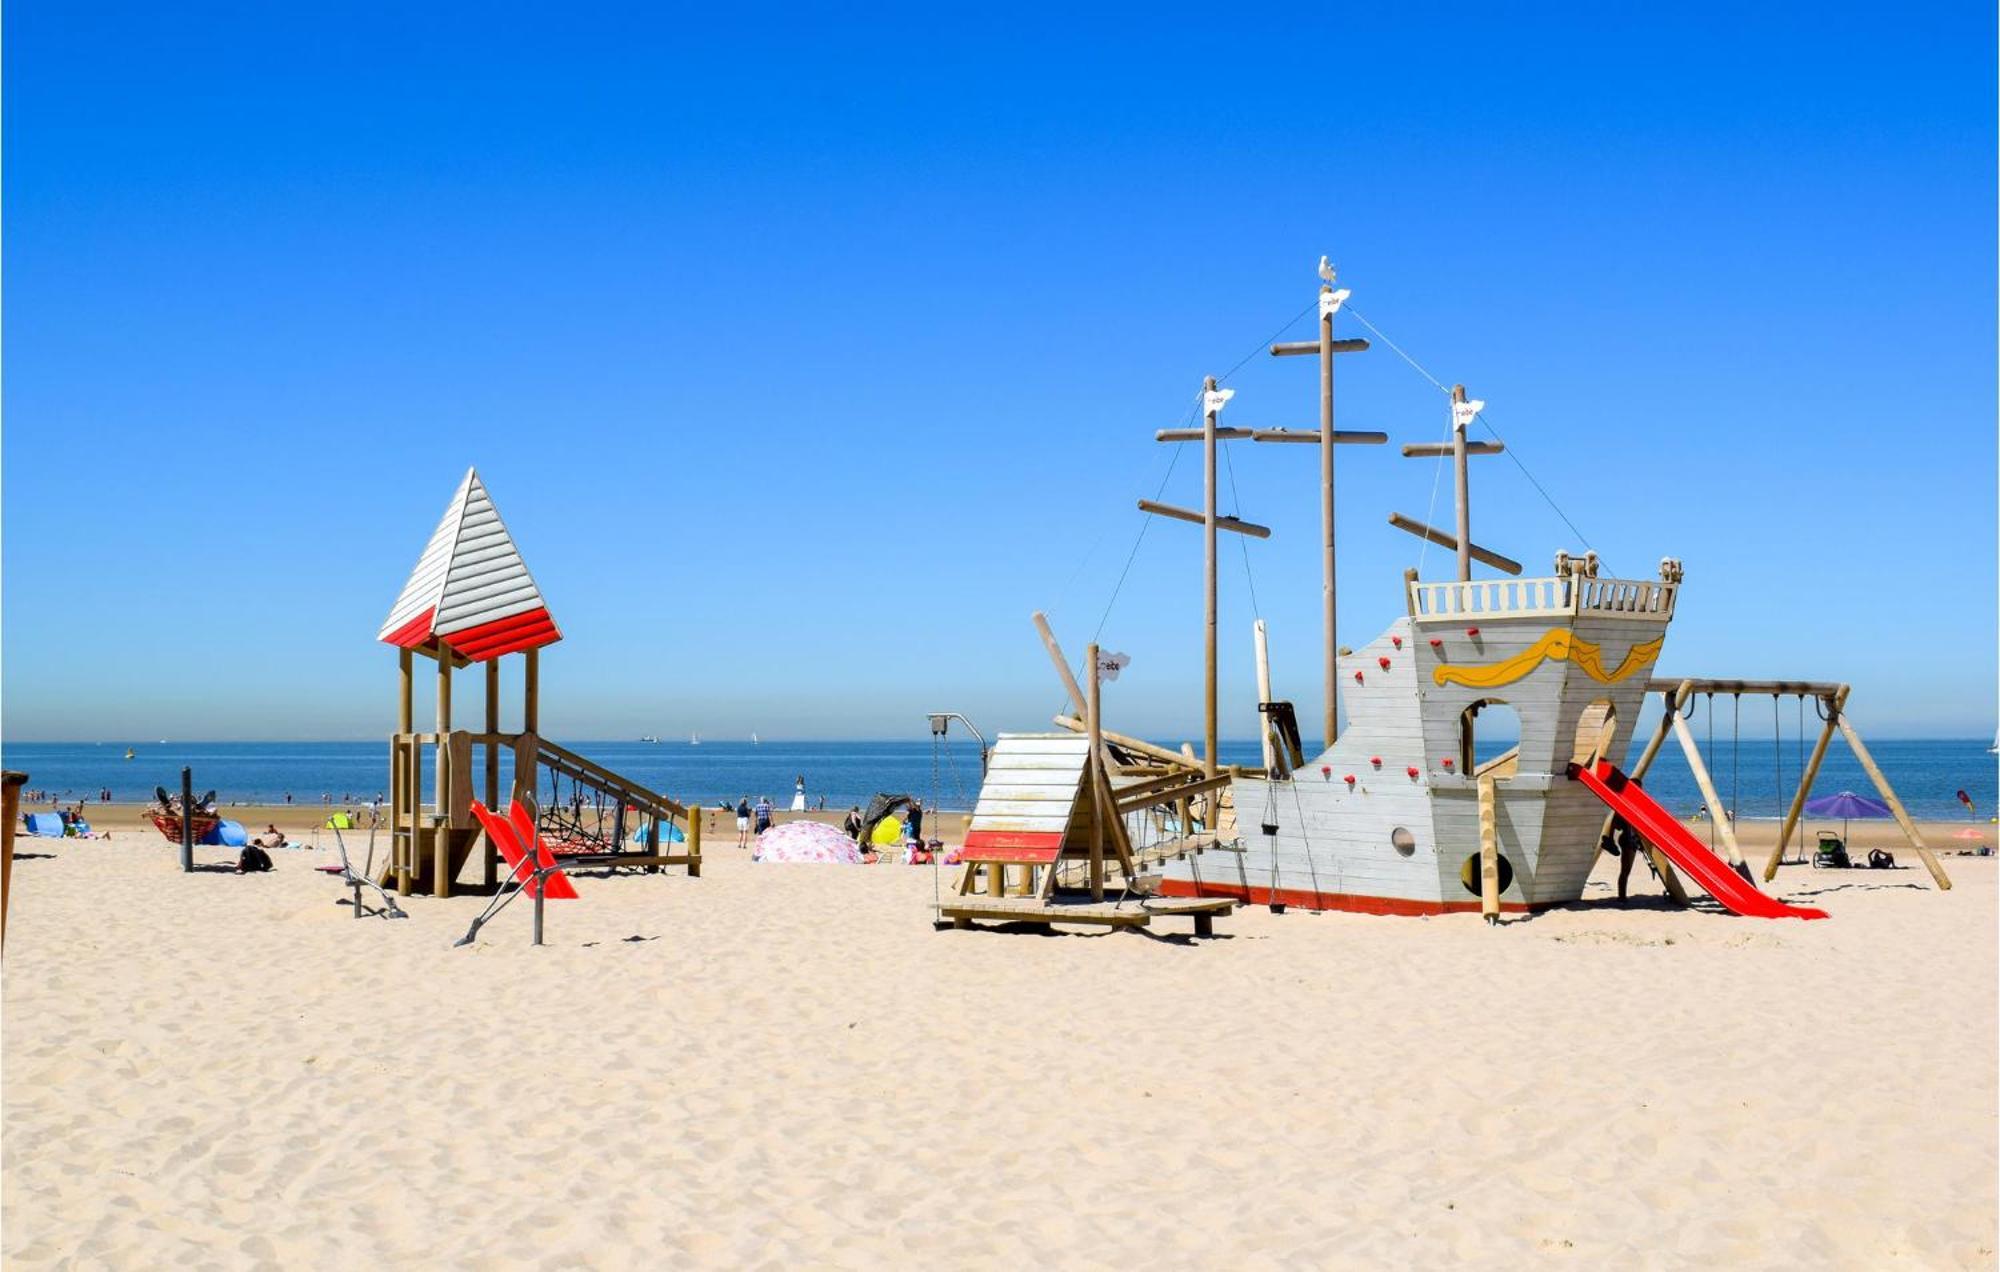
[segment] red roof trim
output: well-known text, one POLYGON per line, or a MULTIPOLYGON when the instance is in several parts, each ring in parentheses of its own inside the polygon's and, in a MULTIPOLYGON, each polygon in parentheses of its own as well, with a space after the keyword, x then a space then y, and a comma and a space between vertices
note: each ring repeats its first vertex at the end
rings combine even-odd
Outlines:
POLYGON ((406 649, 418 647, 428 642, 431 636, 431 625, 435 612, 435 606, 427 609, 401 627, 381 638, 384 642, 406 649))
POLYGON ((561 636, 546 608, 537 609, 452 633, 439 638, 457 653, 473 661, 488 661, 506 654, 536 648, 557 642, 561 636))

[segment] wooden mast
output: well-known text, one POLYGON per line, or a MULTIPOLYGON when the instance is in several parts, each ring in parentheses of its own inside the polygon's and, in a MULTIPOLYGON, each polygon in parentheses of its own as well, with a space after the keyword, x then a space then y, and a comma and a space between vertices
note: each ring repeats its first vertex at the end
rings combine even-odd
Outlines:
POLYGON ((1453 417, 1453 436, 1452 440, 1455 486, 1457 579, 1462 582, 1470 580, 1471 552, 1466 425, 1473 412, 1469 411, 1463 384, 1454 384, 1452 391, 1453 417))
POLYGON ((1522 567, 1514 560, 1474 544, 1470 538, 1469 479, 1468 457, 1503 453, 1504 445, 1498 442, 1470 442, 1465 431, 1485 405, 1483 401, 1468 399, 1463 384, 1456 384, 1451 391, 1452 428, 1450 442, 1410 444, 1401 447, 1404 457, 1452 457, 1454 476, 1455 533, 1449 534, 1395 512, 1388 517, 1393 526, 1428 542, 1454 550, 1457 581, 1469 582, 1472 561, 1478 560, 1511 575, 1519 575, 1522 567))
MULTIPOLYGON (((1216 435, 1217 415, 1224 399, 1218 400, 1216 379, 1211 376, 1204 379, 1203 419, 1204 499, 1204 769, 1206 776, 1215 775, 1218 726, 1217 682, 1218 606, 1217 602, 1216 435)), ((1094 656, 1091 662, 1093 695, 1095 691, 1096 671, 1094 656)))

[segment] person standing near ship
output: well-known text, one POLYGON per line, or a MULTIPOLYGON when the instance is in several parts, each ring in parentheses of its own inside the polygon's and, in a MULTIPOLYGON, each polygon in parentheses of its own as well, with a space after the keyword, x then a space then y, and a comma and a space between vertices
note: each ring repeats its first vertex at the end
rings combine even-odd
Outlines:
POLYGON ((742 848, 748 846, 751 832, 751 807, 746 794, 740 798, 735 810, 737 833, 737 847, 742 848))
POLYGON ((795 792, 791 804, 791 811, 798 812, 807 812, 806 784, 803 775, 799 775, 795 782, 795 792))
POLYGON ((767 796, 761 796, 754 809, 755 833, 760 835, 771 827, 774 807, 767 796))

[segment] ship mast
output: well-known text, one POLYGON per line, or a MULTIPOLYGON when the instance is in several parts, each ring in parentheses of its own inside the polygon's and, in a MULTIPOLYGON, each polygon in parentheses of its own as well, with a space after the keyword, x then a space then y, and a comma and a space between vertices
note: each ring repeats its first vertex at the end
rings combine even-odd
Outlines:
POLYGON ((1334 354, 1364 351, 1370 346, 1365 339, 1333 340, 1333 319, 1351 293, 1348 288, 1335 289, 1336 273, 1326 256, 1320 257, 1319 332, 1317 341, 1276 343, 1270 347, 1271 356, 1318 355, 1320 376, 1320 419, 1317 434, 1282 430, 1257 430, 1253 435, 1254 441, 1316 443, 1320 446, 1321 527, 1324 643, 1323 658, 1324 704, 1323 734, 1327 748, 1333 745, 1338 735, 1338 702, 1334 463, 1335 444, 1381 444, 1387 441, 1386 433, 1334 430, 1334 354))
POLYGON ((1404 457, 1452 457, 1454 473, 1455 536, 1398 513, 1390 513, 1390 524, 1436 545, 1455 551, 1457 580, 1467 582, 1474 559, 1512 576, 1523 572, 1520 563, 1473 543, 1470 532, 1468 457, 1503 453, 1502 442, 1470 442, 1465 434, 1469 424, 1486 405, 1481 400, 1468 400, 1463 384, 1457 384, 1451 391, 1452 437, 1448 443, 1407 444, 1401 448, 1404 457))

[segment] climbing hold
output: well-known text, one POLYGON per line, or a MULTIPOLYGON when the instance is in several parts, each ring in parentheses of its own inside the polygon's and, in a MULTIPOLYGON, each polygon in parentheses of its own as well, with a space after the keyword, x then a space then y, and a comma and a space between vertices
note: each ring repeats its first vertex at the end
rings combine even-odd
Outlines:
POLYGON ((1466 629, 1466 636, 1473 638, 1477 638, 1480 634, 1480 630, 1477 626, 1466 629))
POLYGON ((1344 778, 1345 783, 1352 789, 1356 783, 1356 777, 1352 774, 1347 774, 1344 778))
POLYGON ((1417 779, 1420 775, 1420 770, 1415 766, 1409 766, 1406 771, 1409 778, 1413 780, 1417 779))
POLYGON ((1454 768, 1454 761, 1449 758, 1445 758, 1442 762, 1444 768, 1449 770, 1454 768))
POLYGON ((1383 761, 1380 756, 1375 756, 1371 757, 1371 765, 1378 769, 1382 767, 1383 761))
POLYGON ((1402 636, 1392 636, 1392 643, 1396 649, 1400 649, 1403 644, 1402 636))
POLYGON ((1442 639, 1433 637, 1429 641, 1429 643, 1433 649, 1442 647, 1442 639))
POLYGON ((1389 658, 1385 656, 1378 658, 1378 662, 1381 668, 1385 671, 1389 669, 1391 664, 1389 658))
POLYGON ((1323 780, 1330 780, 1331 768, 1327 765, 1321 765, 1321 771, 1323 776, 1323 780))
POLYGON ((1365 683, 1364 680, 1363 674, 1360 670, 1354 671, 1354 679, 1357 684, 1365 683))

